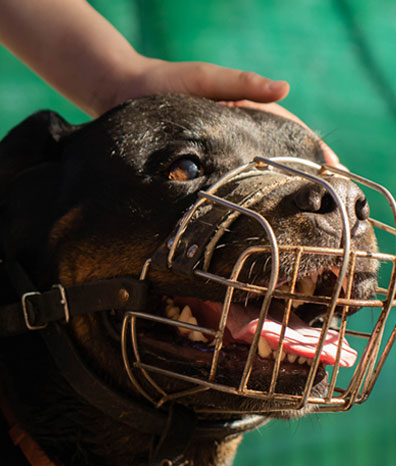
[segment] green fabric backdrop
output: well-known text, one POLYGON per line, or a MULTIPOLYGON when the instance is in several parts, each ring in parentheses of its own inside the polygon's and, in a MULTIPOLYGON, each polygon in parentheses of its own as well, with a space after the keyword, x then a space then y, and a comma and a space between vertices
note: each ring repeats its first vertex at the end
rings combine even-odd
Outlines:
MULTIPOLYGON (((394 193, 396 110, 396 0, 298 0, 267 1, 253 0, 119 0, 113 3, 106 0, 91 0, 92 4, 103 14, 144 54, 171 60, 204 60, 227 66, 252 70, 274 78, 289 80, 293 89, 283 105, 297 114, 324 137, 350 169, 388 186, 394 193)), ((236 465, 307 466, 387 466, 396 465, 396 409, 395 384, 396 350, 392 354, 369 401, 347 413, 314 415, 299 421, 273 421, 263 428, 246 436, 237 456, 236 465)), ((30 113, 41 108, 52 108, 75 123, 84 121, 88 118, 49 88, 6 51, 0 48, 0 138, 12 127, 30 113)))

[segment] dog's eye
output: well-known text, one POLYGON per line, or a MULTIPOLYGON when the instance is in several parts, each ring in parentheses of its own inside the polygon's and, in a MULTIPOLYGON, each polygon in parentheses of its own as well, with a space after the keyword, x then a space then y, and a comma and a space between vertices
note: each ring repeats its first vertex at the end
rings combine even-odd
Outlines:
POLYGON ((181 181, 186 181, 191 180, 203 175, 203 169, 198 162, 189 158, 182 158, 173 163, 170 168, 168 176, 168 180, 181 181))

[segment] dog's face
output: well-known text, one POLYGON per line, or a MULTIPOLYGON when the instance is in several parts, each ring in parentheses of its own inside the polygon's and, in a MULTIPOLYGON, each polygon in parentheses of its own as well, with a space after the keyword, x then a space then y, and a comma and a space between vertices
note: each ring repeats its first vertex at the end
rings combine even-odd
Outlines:
MULTIPOLYGON (((64 286, 105 278, 127 275, 138 277, 146 260, 164 248, 179 219, 196 200, 198 192, 209 187, 231 170, 258 157, 290 156, 323 163, 323 155, 317 138, 295 123, 267 113, 243 109, 232 109, 206 100, 177 96, 142 98, 122 105, 92 123, 74 128, 53 116, 45 129, 35 129, 31 149, 37 160, 32 162, 25 152, 18 169, 10 168, 10 174, 28 166, 7 188, 3 210, 7 225, 2 235, 9 251, 22 262, 42 289, 60 281, 64 286)), ((261 192, 253 208, 268 220, 280 245, 304 245, 337 248, 341 244, 342 228, 336 206, 327 192, 301 178, 275 172, 263 181, 261 177, 247 176, 231 187, 241 201, 261 192)), ((150 294, 146 312, 214 328, 218 328, 225 288, 197 277, 179 274, 153 262, 149 272, 150 294)), ((172 326, 142 322, 138 326, 138 336, 142 354, 150 363, 191 376, 209 374, 214 338, 172 326)), ((108 315, 94 314, 72 319, 69 330, 91 366, 123 391, 133 391, 124 369, 117 334, 123 316, 115 310, 108 315)), ((258 298, 236 291, 228 318, 216 380, 220 384, 235 386, 242 373, 260 307, 258 298)), ((265 231, 252 219, 242 216, 233 221, 213 247, 209 272, 228 278, 237 259, 247 247, 269 244, 265 231)), ((352 228, 351 238, 355 248, 376 251, 376 241, 368 220, 367 206, 362 191, 349 181, 329 178, 329 182, 344 201, 352 228)), ((338 258, 317 255, 303 258, 298 272, 296 289, 306 294, 329 295, 340 267, 338 258)), ((309 370, 308 350, 285 349, 278 389, 283 393, 300 394, 309 370)), ((265 412, 268 402, 208 391, 180 400, 200 411, 212 407, 234 410, 242 409, 265 412)), ((277 345, 264 330, 249 387, 265 391, 269 386, 277 345)), ((366 298, 373 294, 376 283, 377 262, 365 259, 357 262, 352 293, 353 297, 366 298)), ((249 258, 239 277, 242 282, 268 286, 271 268, 268 253, 249 258)), ((304 304, 291 314, 290 327, 317 326, 323 310, 318 306, 304 304)), ((281 253, 278 286, 289 287, 292 278, 294 255, 281 253)), ((153 376, 167 392, 189 389, 189 383, 162 376, 153 376)), ((332 362, 324 355, 315 379, 317 394, 326 392, 325 365, 332 362)), ((268 313, 274 323, 282 321, 284 301, 274 301, 268 313)), ((9 135, 6 145, 14 158, 18 150, 15 136, 9 135)), ((219 226, 213 224, 213 236, 219 226)))

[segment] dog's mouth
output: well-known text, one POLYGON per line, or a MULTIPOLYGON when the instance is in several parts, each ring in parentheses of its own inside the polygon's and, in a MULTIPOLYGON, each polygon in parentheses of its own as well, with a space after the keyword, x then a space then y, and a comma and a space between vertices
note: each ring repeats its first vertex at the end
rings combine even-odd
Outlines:
MULTIPOLYGON (((148 364, 154 364, 168 371, 176 372, 185 376, 207 380, 212 368, 213 355, 216 347, 215 332, 219 327, 223 311, 223 303, 193 297, 164 296, 153 298, 150 312, 173 321, 171 325, 140 319, 137 328, 137 335, 141 356, 148 364), (178 322, 188 324, 190 328, 176 325, 178 322)), ((320 342, 323 324, 326 316, 327 306, 322 304, 313 304, 296 298, 292 300, 286 324, 283 322, 290 300, 279 298, 272 298, 267 315, 261 329, 259 341, 248 384, 249 389, 265 391, 269 388, 275 363, 278 357, 280 340, 282 340, 282 352, 280 358, 280 367, 275 388, 278 393, 301 394, 303 390, 320 342)), ((262 301, 258 295, 243 302, 235 302, 230 305, 225 323, 225 328, 216 370, 211 380, 219 384, 238 386, 258 324, 262 301)), ((326 366, 338 365, 342 367, 353 367, 358 354, 348 343, 346 339, 340 337, 337 327, 337 318, 334 317, 331 327, 326 334, 319 358, 320 362, 315 377, 314 386, 321 386, 320 393, 326 393, 326 366)), ((295 285, 295 293, 302 296, 325 296, 330 299, 339 271, 335 268, 322 272, 316 272, 300 278, 295 285)), ((290 282, 279 282, 278 291, 290 291, 290 282)), ((346 285, 344 285, 340 295, 344 295, 346 285)), ((343 311, 337 307, 335 315, 343 311)))

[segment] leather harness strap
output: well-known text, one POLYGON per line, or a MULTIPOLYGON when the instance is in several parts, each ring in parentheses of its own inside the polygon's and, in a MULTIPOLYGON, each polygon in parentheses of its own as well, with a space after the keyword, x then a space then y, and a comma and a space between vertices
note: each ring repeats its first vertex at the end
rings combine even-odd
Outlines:
POLYGON ((56 285, 50 290, 42 293, 34 291, 24 291, 20 302, 2 306, 0 310, 0 337, 13 336, 32 330, 42 329, 49 323, 60 321, 68 321, 71 317, 88 313, 112 309, 123 310, 140 310, 145 308, 148 286, 147 282, 129 277, 119 277, 114 279, 102 280, 76 285, 65 288, 60 285, 56 285))
POLYGON ((19 424, 9 406, 3 396, 0 399, 0 409, 10 428, 8 432, 11 439, 15 447, 19 447, 22 453, 31 466, 61 466, 59 463, 55 464, 47 455, 38 444, 19 424))

